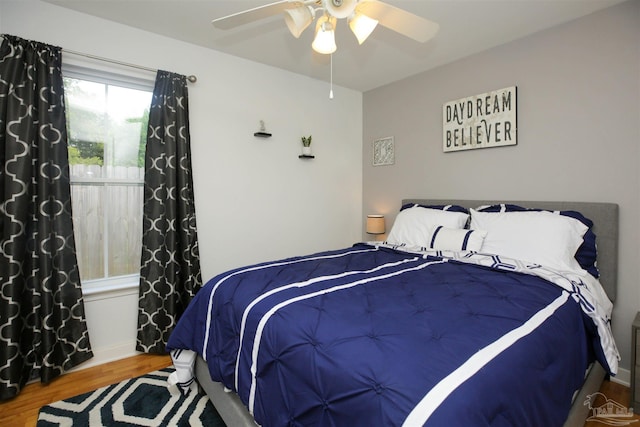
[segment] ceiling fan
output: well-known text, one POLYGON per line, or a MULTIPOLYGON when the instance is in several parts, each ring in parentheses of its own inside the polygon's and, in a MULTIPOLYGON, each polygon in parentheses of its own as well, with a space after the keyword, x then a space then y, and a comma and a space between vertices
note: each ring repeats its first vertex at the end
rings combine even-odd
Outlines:
POLYGON ((311 47, 316 51, 322 54, 330 54, 336 51, 335 34, 336 23, 338 19, 347 19, 351 29, 361 44, 365 41, 378 24, 419 42, 423 43, 434 37, 440 26, 436 23, 381 1, 371 0, 283 0, 212 20, 213 25, 221 29, 230 29, 259 20, 283 13, 286 24, 293 36, 298 38, 302 33, 316 18, 316 14, 321 13, 316 24, 315 37, 311 47))

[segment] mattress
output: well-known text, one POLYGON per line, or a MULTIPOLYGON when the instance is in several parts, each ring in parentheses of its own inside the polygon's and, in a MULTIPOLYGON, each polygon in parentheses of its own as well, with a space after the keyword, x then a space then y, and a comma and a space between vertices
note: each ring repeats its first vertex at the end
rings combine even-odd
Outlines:
POLYGON ((575 391, 582 385, 587 367, 596 359, 609 373, 615 373, 616 354, 609 326, 609 315, 598 282, 572 273, 555 271, 509 258, 484 254, 402 250, 388 245, 357 244, 352 247, 239 268, 214 277, 198 292, 168 342, 185 391, 193 377, 193 362, 198 354, 206 361, 211 378, 236 393, 260 426, 297 425, 399 425, 561 425, 568 415, 575 391))

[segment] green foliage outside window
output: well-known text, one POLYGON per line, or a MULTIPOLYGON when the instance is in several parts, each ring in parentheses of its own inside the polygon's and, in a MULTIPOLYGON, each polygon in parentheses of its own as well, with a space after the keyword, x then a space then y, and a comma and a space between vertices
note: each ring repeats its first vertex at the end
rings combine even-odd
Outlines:
POLYGON ((144 167, 144 159, 149 111, 149 107, 133 116, 122 107, 127 104, 128 96, 138 91, 128 90, 129 94, 121 91, 128 89, 70 78, 65 78, 65 95, 67 99, 67 126, 69 137, 69 157, 71 165, 77 164, 106 166, 144 167))

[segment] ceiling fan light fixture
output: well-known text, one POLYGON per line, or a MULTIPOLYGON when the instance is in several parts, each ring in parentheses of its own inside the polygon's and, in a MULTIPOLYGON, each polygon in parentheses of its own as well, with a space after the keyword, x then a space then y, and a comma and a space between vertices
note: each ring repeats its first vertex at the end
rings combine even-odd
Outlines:
POLYGON ((360 13, 356 12, 349 19, 349 27, 356 37, 359 43, 362 44, 366 40, 376 27, 378 23, 378 21, 360 13))
POLYGON ((321 4, 326 11, 332 16, 339 19, 343 19, 348 17, 352 15, 358 3, 358 0, 322 0, 321 4))
POLYGON ((285 22, 290 32, 295 38, 299 38, 302 33, 311 23, 315 17, 315 10, 309 6, 301 6, 294 8, 285 10, 284 16, 285 22))
POLYGON ((315 37, 312 43, 312 48, 317 52, 323 54, 329 54, 334 53, 337 49, 335 41, 335 18, 324 15, 318 19, 316 26, 316 32, 315 37))

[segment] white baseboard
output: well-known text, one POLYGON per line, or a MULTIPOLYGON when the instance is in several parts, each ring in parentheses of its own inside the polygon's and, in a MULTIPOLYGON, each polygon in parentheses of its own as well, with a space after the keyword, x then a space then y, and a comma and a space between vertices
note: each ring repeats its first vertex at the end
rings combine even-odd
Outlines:
POLYGON ((628 387, 630 386, 630 370, 625 369, 621 368, 618 368, 618 372, 616 376, 610 378, 611 381, 625 386, 628 387))
POLYGON ((135 350, 136 342, 132 341, 133 342, 127 342, 111 347, 99 349, 93 349, 94 357, 86 362, 75 367, 68 371, 69 372, 77 371, 121 359, 137 355, 142 353, 135 350))

